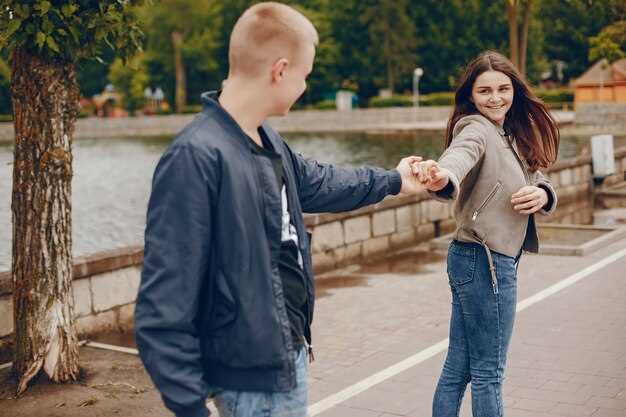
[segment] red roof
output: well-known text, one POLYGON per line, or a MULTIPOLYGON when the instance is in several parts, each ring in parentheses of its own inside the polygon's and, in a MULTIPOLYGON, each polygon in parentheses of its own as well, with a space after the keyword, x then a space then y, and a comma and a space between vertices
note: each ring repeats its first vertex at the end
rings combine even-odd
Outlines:
POLYGON ((610 85, 616 82, 620 83, 626 81, 626 57, 609 65, 606 59, 603 59, 597 62, 578 78, 573 82, 574 86, 581 86, 610 85))

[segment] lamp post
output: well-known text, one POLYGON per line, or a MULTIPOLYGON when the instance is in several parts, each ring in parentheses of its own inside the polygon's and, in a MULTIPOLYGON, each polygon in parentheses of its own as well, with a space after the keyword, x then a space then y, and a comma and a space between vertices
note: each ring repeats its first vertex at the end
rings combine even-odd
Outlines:
POLYGON ((422 68, 418 67, 414 69, 413 76, 413 103, 414 107, 419 107, 419 90, 418 86, 420 78, 423 74, 424 72, 422 68))

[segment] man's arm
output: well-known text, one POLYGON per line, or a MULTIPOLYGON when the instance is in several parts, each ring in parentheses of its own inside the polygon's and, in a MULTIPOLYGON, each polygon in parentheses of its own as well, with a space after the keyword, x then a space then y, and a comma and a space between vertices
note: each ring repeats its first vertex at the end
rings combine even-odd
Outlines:
POLYGON ((371 167, 343 168, 321 163, 314 160, 306 159, 299 154, 291 152, 298 184, 298 193, 302 208, 304 212, 339 212, 352 210, 378 202, 388 195, 394 195, 400 192, 415 193, 423 189, 411 172, 410 164, 411 160, 421 160, 415 156, 403 159, 396 169, 392 170, 371 167))
POLYGON ((159 162, 154 175, 151 195, 148 207, 143 270, 135 314, 135 333, 140 356, 155 385, 159 390, 166 406, 179 417, 206 417, 209 413, 206 407, 207 388, 204 382, 198 330, 195 325, 201 287, 207 275, 209 247, 211 239, 211 209, 209 184, 215 184, 208 176, 207 168, 211 162, 186 143, 170 148, 159 162))

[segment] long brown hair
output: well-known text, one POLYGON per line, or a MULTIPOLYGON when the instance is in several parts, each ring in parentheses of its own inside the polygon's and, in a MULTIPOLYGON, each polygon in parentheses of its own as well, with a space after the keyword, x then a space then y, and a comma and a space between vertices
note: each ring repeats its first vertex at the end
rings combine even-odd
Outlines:
POLYGON ((504 56, 494 51, 487 51, 482 53, 467 66, 455 94, 455 104, 453 113, 448 122, 446 133, 446 148, 452 143, 454 126, 463 116, 479 113, 471 99, 473 85, 477 77, 488 71, 496 71, 506 74, 511 80, 514 92, 512 105, 506 116, 504 127, 505 131, 515 137, 518 148, 532 171, 550 166, 557 159, 560 137, 557 124, 542 101, 536 97, 513 64, 504 56))

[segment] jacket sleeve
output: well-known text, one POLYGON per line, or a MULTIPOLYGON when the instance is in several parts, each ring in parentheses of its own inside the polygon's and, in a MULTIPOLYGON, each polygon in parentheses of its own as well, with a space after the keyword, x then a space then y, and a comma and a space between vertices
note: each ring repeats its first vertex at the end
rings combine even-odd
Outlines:
POLYGON ((450 145, 443 153, 438 162, 439 166, 445 168, 450 172, 449 184, 441 190, 436 192, 429 192, 430 195, 437 200, 444 201, 456 200, 459 194, 460 185, 464 178, 479 161, 483 157, 486 147, 485 140, 485 135, 476 126, 468 125, 455 136, 450 145))
POLYGON ((298 194, 303 211, 311 213, 320 212, 339 212, 352 210, 378 202, 388 195, 398 194, 401 188, 401 176, 397 170, 387 170, 380 168, 365 167, 353 168, 342 168, 327 164, 323 164, 311 159, 305 159, 302 155, 295 153, 290 150, 298 183, 298 194))
POLYGON ((548 202, 538 213, 545 215, 549 215, 553 214, 556 209, 558 200, 557 194, 553 186, 549 180, 541 171, 538 170, 531 174, 532 185, 539 187, 543 189, 547 192, 548 198, 548 202))
POLYGON ((207 387, 203 380, 203 371, 198 331, 195 318, 198 310, 200 291, 207 274, 211 237, 211 199, 210 184, 214 184, 208 172, 210 165, 206 159, 201 162, 202 156, 188 144, 173 145, 163 156, 155 169, 147 216, 143 269, 135 313, 135 330, 138 349, 143 363, 160 393, 166 406, 179 417, 205 417, 210 414, 206 406, 207 387))

